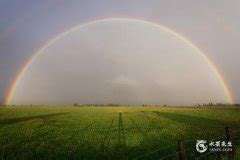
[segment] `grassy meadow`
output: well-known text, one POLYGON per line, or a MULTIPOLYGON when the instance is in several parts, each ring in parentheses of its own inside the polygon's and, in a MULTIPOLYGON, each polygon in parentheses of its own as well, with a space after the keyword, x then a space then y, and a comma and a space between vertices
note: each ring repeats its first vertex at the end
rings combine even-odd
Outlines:
MULTIPOLYGON (((224 127, 227 126, 235 130, 240 130, 240 109, 232 108, 223 108, 169 107, 0 107, 0 159, 107 159, 111 160, 126 159, 178 159, 178 140, 184 141, 186 151, 187 159, 196 159, 202 155, 196 154, 195 147, 197 139, 216 140, 224 139, 225 132, 224 127)), ((236 132, 237 135, 240 136, 240 132, 236 132)), ((239 156, 239 149, 237 153, 239 156)))

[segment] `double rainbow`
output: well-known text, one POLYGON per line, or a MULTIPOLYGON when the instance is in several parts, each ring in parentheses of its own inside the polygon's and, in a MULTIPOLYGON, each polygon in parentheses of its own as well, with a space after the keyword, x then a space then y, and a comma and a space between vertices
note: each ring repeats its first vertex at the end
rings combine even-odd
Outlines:
POLYGON ((139 22, 152 25, 161 29, 167 32, 173 36, 174 36, 180 40, 181 40, 197 51, 198 54, 207 62, 218 78, 221 83, 222 86, 228 99, 229 103, 233 104, 233 98, 230 91, 227 86, 225 81, 221 73, 215 65, 207 56, 207 54, 202 51, 202 50, 189 40, 185 37, 173 30, 163 25, 154 22, 141 19, 131 18, 123 18, 115 17, 113 18, 108 18, 93 20, 82 23, 79 24, 73 27, 67 29, 56 36, 55 36, 47 41, 43 46, 36 50, 23 66, 18 73, 11 86, 10 87, 5 100, 4 103, 6 105, 10 104, 15 92, 16 88, 17 88, 19 83, 22 79, 25 73, 34 61, 41 53, 55 42, 60 39, 63 38, 71 32, 72 32, 77 29, 77 28, 86 26, 91 24, 95 24, 108 21, 121 20, 139 22))

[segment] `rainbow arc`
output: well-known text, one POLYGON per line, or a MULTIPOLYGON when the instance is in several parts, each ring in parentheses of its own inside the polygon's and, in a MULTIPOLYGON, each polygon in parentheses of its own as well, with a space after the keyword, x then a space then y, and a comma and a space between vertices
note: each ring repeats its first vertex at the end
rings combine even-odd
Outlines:
POLYGON ((206 53, 198 47, 192 42, 188 39, 182 35, 171 29, 163 25, 154 22, 141 19, 116 17, 111 18, 99 19, 98 19, 85 22, 79 24, 73 27, 69 28, 57 35, 47 41, 46 43, 36 50, 23 66, 18 73, 14 81, 10 87, 4 103, 6 105, 10 104, 16 90, 20 81, 21 81, 25 73, 34 61, 41 53, 55 42, 63 38, 70 33, 74 31, 80 27, 85 27, 89 25, 105 22, 110 21, 115 21, 122 20, 134 22, 139 22, 152 25, 161 29, 189 45, 191 47, 205 60, 214 72, 218 78, 221 83, 222 86, 228 99, 229 103, 233 104, 233 98, 229 89, 221 73, 213 62, 208 58, 206 53))

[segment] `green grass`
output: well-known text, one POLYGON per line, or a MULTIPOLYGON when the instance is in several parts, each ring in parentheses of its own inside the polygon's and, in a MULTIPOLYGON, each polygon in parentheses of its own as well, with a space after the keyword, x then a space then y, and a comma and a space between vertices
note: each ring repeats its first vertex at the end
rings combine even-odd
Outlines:
MULTIPOLYGON (((220 108, 207 108, 203 109, 193 108, 149 107, 7 107, 0 107, 0 159, 109 159, 113 160, 122 159, 158 159, 173 154, 173 156, 166 158, 168 160, 178 158, 177 149, 177 144, 179 140, 185 141, 186 153, 189 159, 195 159, 195 144, 197 139, 205 139, 210 140, 214 137, 222 136, 218 140, 224 139, 225 132, 224 127, 227 126, 236 130, 240 129, 240 109, 220 108)), ((239 150, 237 152, 239 156, 239 150)))

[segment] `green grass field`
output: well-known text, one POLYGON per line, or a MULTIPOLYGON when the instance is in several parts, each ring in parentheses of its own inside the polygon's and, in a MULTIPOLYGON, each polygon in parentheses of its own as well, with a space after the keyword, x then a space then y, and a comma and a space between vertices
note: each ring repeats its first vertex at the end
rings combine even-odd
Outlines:
POLYGON ((224 137, 225 133, 224 127, 227 126, 236 130, 240 130, 240 109, 226 108, 197 108, 145 107, 0 107, 0 158, 5 159, 109 159, 113 160, 124 159, 160 159, 164 157, 168 160, 178 158, 178 148, 177 144, 179 140, 185 141, 185 148, 188 159, 195 159, 195 145, 197 139, 205 139, 210 140, 215 139, 219 140, 224 137))

